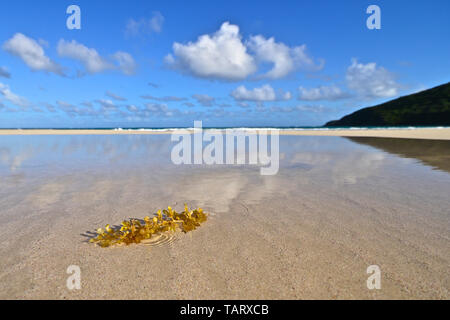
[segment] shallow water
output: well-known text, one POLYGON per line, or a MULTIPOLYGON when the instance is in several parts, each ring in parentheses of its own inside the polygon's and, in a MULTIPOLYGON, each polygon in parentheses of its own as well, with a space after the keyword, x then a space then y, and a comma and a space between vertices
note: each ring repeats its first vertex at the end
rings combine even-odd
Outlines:
POLYGON ((450 176, 448 164, 450 149, 449 141, 293 136, 280 136, 280 168, 277 175, 262 176, 258 165, 174 165, 169 157, 174 144, 168 135, 141 135, 69 136, 1 136, 0 141, 0 240, 4 245, 0 248, 0 297, 7 298, 245 298, 405 298, 422 297, 449 298, 450 224, 450 176), (211 215, 207 223, 193 233, 155 239, 155 243, 130 248, 102 249, 86 243, 86 233, 108 223, 117 223, 126 218, 141 218, 169 204, 178 208, 185 202, 192 206, 203 206, 211 215), (83 268, 85 285, 81 292, 69 292, 65 287, 65 267, 77 263, 83 268), (383 290, 375 292, 365 288, 366 269, 369 264, 380 265, 384 275, 383 290), (152 287, 152 292, 139 289, 142 283, 152 287), (135 278, 125 277, 124 269, 135 278), (148 270, 157 270, 158 278, 148 270))
MULTIPOLYGON (((107 169, 136 167, 149 168, 162 166, 171 169, 178 167, 171 162, 170 153, 176 142, 170 142, 170 135, 148 135, 64 136, 2 136, 0 142, 0 173, 2 178, 22 176, 65 174, 72 172, 107 169)), ((439 170, 450 172, 450 141, 444 140, 397 139, 391 138, 371 138, 310 137, 280 136, 280 154, 281 168, 291 168, 296 165, 303 165, 307 168, 313 166, 321 166, 326 162, 331 162, 335 165, 355 161, 355 157, 360 157, 367 166, 371 168, 371 162, 368 158, 379 159, 380 166, 387 154, 415 160, 439 170), (364 148, 368 146, 375 148, 364 148)))

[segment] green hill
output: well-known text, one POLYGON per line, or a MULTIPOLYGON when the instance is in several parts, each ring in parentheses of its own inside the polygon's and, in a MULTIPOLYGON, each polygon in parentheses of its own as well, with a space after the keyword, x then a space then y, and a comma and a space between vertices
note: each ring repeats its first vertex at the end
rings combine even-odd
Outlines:
POLYGON ((376 106, 364 108, 344 117, 339 120, 331 121, 325 124, 325 127, 360 126, 450 126, 450 82, 445 84, 426 90, 390 101, 376 106))

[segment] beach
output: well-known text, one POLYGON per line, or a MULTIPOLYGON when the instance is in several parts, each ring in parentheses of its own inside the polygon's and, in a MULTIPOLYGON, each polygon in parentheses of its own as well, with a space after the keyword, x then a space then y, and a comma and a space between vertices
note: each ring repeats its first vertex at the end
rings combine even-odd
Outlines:
POLYGON ((1 130, 0 147, 0 298, 5 299, 450 299, 450 199, 450 172, 447 164, 450 156, 449 128, 404 130, 290 131, 280 135, 280 170, 275 176, 262 176, 257 165, 174 165, 170 160, 171 143, 169 135, 144 132, 64 130, 18 131, 1 130), (104 248, 88 242, 95 230, 108 224, 116 225, 128 218, 142 218, 168 206, 181 210, 186 202, 191 208, 202 207, 209 215, 208 220, 193 232, 160 235, 149 244, 104 248), (81 290, 69 290, 66 283, 68 277, 67 268, 74 265, 81 269, 81 290), (381 289, 369 290, 367 267, 377 265, 381 271, 381 289), (379 139, 374 137, 402 137, 410 139, 379 139))
MULTIPOLYGON (((418 1, 287 1, 283 2, 185 1, 69 1, 3 1, 0 12, 0 294, 0 300, 72 301, 101 300, 117 301, 142 300, 149 308, 140 308, 149 317, 159 313, 167 318, 220 318, 248 316, 274 318, 291 308, 294 315, 304 311, 302 300, 450 300, 450 93, 449 24, 450 0, 418 1)), ((416 312, 405 305, 402 311, 416 312)))
MULTIPOLYGON (((418 128, 410 129, 406 128, 380 129, 369 130, 365 129, 305 129, 298 130, 290 129, 283 129, 279 131, 281 135, 321 136, 363 137, 380 137, 399 138, 422 139, 450 140, 450 128, 445 127, 441 128, 418 128)), ((117 129, 115 130, 107 129, 23 129, 0 129, 0 135, 98 135, 123 134, 128 135, 132 134, 136 135, 149 134, 169 134, 174 131, 169 129, 147 130, 139 130, 117 129)), ((210 131, 223 132, 223 130, 213 129, 210 131)), ((247 132, 253 132, 258 129, 251 129, 247 132)), ((263 128, 261 131, 268 130, 263 128)), ((192 128, 188 131, 193 132, 192 128)))

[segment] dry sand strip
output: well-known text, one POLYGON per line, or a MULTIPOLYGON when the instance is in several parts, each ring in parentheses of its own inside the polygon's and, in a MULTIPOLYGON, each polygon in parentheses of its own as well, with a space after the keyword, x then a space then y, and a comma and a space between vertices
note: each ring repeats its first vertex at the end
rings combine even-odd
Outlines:
MULTIPOLYGON (((361 137, 374 137, 397 138, 422 139, 443 140, 450 140, 450 126, 443 128, 426 128, 404 129, 361 129, 343 130, 339 129, 333 130, 295 130, 283 129, 279 131, 281 135, 323 136, 361 137)), ((54 129, 0 129, 0 135, 93 135, 134 134, 140 135, 145 134, 171 134, 173 130, 162 131, 146 130, 126 130, 88 129, 66 129, 62 130, 54 129)), ((255 130, 249 130, 249 133, 257 131, 255 130)), ((190 128, 188 132, 194 132, 190 128)))
POLYGON ((450 128, 446 127, 447 128, 429 128, 407 129, 389 129, 349 130, 304 130, 306 131, 298 130, 285 130, 280 132, 280 134, 289 135, 297 135, 320 136, 331 136, 354 137, 373 137, 396 138, 419 139, 446 140, 450 140, 450 128))

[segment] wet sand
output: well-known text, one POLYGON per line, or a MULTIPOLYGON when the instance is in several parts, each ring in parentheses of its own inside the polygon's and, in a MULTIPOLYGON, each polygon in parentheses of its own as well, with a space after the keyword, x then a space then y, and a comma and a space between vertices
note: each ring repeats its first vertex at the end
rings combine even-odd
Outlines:
MULTIPOLYGON (((352 130, 343 130, 339 129, 333 130, 280 130, 281 135, 321 136, 361 137, 375 137, 398 138, 421 139, 450 140, 450 128, 429 128, 407 129, 383 129, 361 130, 356 129, 352 130)), ((171 131, 147 131, 129 130, 91 130, 87 129, 73 130, 60 130, 38 129, 10 130, 8 129, 0 129, 0 135, 108 135, 117 134, 124 135, 161 134, 170 134, 171 131)))
MULTIPOLYGON (((450 202, 448 196, 450 173, 444 168, 409 154, 394 154, 384 142, 368 143, 337 137, 280 136, 281 168, 276 176, 260 176, 258 166, 176 166, 170 163, 170 138, 166 135, 136 135, 74 136, 12 136, 0 139, 0 299, 114 299, 414 299, 450 299, 450 202), (103 249, 87 242, 90 232, 109 223, 116 224, 126 218, 140 218, 170 204, 179 210, 185 201, 192 207, 200 206, 210 213, 209 220, 197 230, 186 234, 179 233, 161 238, 151 245, 136 245, 103 249), (68 265, 78 265, 81 269, 82 290, 68 290, 66 285, 68 265), (381 270, 381 290, 369 290, 366 285, 368 265, 378 265, 381 270)), ((448 145, 420 145, 422 158, 431 149, 435 158, 448 153, 448 145)))

